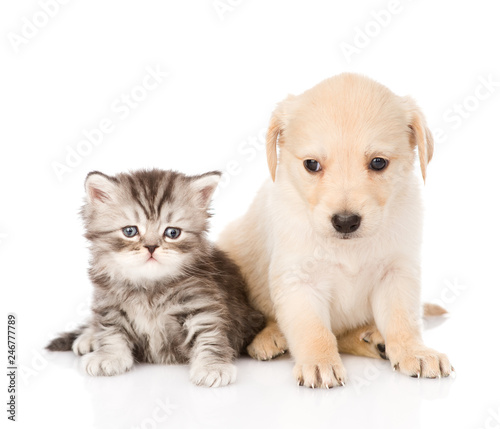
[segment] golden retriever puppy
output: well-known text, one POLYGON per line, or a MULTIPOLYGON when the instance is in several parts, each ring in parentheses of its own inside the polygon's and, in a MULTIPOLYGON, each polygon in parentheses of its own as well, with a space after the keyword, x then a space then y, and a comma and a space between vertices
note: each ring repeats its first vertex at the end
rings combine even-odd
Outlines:
POLYGON ((247 349, 257 359, 269 359, 289 349, 295 361, 294 376, 299 384, 311 387, 331 387, 344 384, 346 373, 338 350, 357 354, 387 357, 394 368, 409 376, 434 378, 449 375, 452 369, 447 356, 425 346, 421 335, 420 264, 419 256, 422 234, 422 203, 420 193, 421 180, 415 172, 414 162, 417 149, 422 177, 433 154, 433 140, 422 113, 411 98, 398 96, 377 82, 357 74, 342 74, 326 80, 298 96, 290 96, 278 105, 272 116, 267 136, 267 155, 271 178, 261 188, 247 213, 227 227, 218 243, 239 265, 248 283, 250 300, 267 316, 268 324, 247 349))

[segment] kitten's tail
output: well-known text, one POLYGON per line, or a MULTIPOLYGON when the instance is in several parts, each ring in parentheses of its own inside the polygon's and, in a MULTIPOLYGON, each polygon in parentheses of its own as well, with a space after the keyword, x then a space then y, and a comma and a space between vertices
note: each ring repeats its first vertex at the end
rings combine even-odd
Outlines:
POLYGON ((51 341, 46 347, 47 350, 54 351, 72 351, 72 346, 77 337, 82 333, 83 327, 76 330, 69 332, 63 333, 51 341))

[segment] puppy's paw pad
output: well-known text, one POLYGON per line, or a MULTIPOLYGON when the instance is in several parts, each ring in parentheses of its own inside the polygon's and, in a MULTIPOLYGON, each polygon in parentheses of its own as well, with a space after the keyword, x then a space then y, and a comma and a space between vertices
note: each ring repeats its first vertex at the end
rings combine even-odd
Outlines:
POLYGON ((281 355, 287 351, 287 343, 283 334, 278 329, 267 327, 258 334, 247 348, 248 354, 253 358, 259 360, 269 360, 281 355))
POLYGON ((344 386, 347 376, 344 366, 341 362, 328 362, 330 363, 312 364, 303 364, 297 363, 294 368, 294 375, 298 385, 314 388, 331 388, 337 386, 344 386))
POLYGON ((83 367, 88 374, 94 376, 112 376, 122 374, 126 372, 132 368, 133 362, 132 356, 126 354, 122 356, 97 351, 86 354, 83 356, 82 361, 83 367))
POLYGON ((211 364, 213 365, 197 366, 191 368, 190 378, 193 383, 200 386, 213 387, 220 387, 225 386, 234 382, 236 378, 236 366, 232 364, 211 364))

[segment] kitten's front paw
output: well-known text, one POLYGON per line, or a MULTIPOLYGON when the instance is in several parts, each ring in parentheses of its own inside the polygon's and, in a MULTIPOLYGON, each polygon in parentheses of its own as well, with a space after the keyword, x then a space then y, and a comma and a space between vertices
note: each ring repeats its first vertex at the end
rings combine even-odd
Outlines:
POLYGON ((95 349, 93 342, 93 335, 84 331, 81 335, 76 338, 72 346, 73 352, 77 355, 82 356, 91 352, 95 349))
POLYGON ((116 355, 106 352, 96 351, 84 355, 82 358, 82 363, 85 370, 89 375, 96 376, 112 376, 122 374, 131 369, 133 364, 133 359, 131 355, 126 353, 122 355, 116 355))
POLYGON ((236 377, 236 366, 229 363, 220 363, 222 364, 202 365, 193 365, 190 372, 190 378, 193 383, 200 386, 217 387, 225 386, 235 381, 236 377))
POLYGON ((453 369, 447 356, 432 349, 424 346, 403 346, 396 344, 388 347, 388 355, 394 369, 412 377, 437 378, 446 377, 450 375, 453 369))
POLYGON ((299 385, 314 388, 329 388, 342 385, 343 386, 347 377, 345 369, 339 357, 338 360, 333 359, 329 362, 314 364, 297 363, 294 368, 293 372, 298 384, 299 385))

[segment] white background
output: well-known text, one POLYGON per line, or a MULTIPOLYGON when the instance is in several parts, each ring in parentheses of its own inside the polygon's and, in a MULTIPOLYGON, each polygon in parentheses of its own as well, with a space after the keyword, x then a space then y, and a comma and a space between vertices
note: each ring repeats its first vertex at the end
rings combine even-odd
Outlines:
MULTIPOLYGON (((230 9, 217 12, 212 1, 68 1, 48 17, 37 1, 3 2, 0 13, 1 43, 0 210, 1 314, 4 319, 10 310, 18 315, 18 347, 21 369, 18 381, 18 427, 89 428, 301 427, 466 428, 500 428, 500 404, 498 358, 500 233, 499 188, 500 146, 498 129, 500 106, 499 11, 495 1, 400 1, 395 14, 379 13, 393 1, 220 1, 230 9), (391 371, 388 362, 346 356, 344 360, 350 377, 347 387, 324 391, 295 387, 289 358, 263 363, 244 358, 238 361, 237 384, 221 389, 198 388, 189 384, 187 367, 140 365, 120 377, 92 379, 80 370, 77 358, 70 353, 48 354, 42 349, 52 335, 84 319, 92 290, 86 275, 88 254, 78 213, 83 197, 83 182, 88 171, 99 170, 109 174, 144 167, 174 168, 191 174, 217 169, 227 172, 214 203, 213 238, 229 221, 245 211, 259 185, 268 175, 261 137, 274 105, 290 93, 299 93, 327 77, 346 71, 365 73, 402 95, 410 94, 418 101, 437 137, 435 156, 429 167, 425 192, 426 202, 423 297, 446 305, 452 315, 423 334, 428 344, 448 354, 457 371, 454 380, 415 380, 391 371), (58 178, 53 163, 66 163, 67 154, 106 117, 114 130, 58 178), (169 73, 156 88, 144 91, 137 87, 148 74, 148 67, 169 73), (119 97, 129 94, 141 99, 127 117, 119 97), (358 51, 349 56, 341 51, 348 43, 358 51), (496 81, 487 89, 481 81, 496 81)), ((4 376, 0 385, 5 405, 8 379, 4 376)), ((2 411, 2 428, 8 416, 2 411)), ((6 361, 6 338, 2 350, 6 361)))

